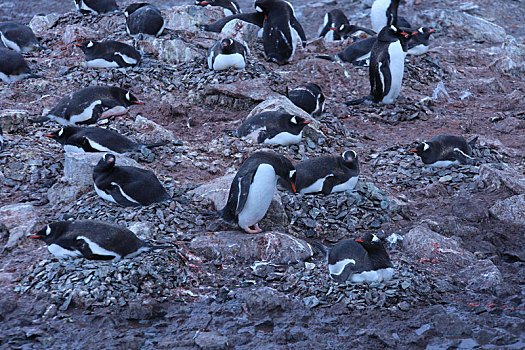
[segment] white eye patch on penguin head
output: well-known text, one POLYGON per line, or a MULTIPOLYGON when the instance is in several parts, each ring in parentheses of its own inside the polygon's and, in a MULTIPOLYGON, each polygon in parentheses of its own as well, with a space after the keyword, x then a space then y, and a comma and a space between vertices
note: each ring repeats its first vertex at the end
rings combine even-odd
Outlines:
POLYGON ((256 13, 257 12, 263 13, 264 12, 262 8, 261 7, 257 5, 258 6, 255 6, 256 13))
POLYGON ((390 28, 394 33, 397 33, 398 29, 393 25, 391 25, 390 28))
POLYGON ((58 131, 58 135, 59 137, 63 135, 64 129, 62 128, 58 131))
POLYGON ((89 41, 86 46, 88 48, 90 48, 94 46, 94 43, 91 41, 89 41))
POLYGON ((125 96, 128 101, 132 101, 131 100, 130 92, 128 91, 125 96))
POLYGON ((375 234, 371 235, 373 236, 372 238, 372 242, 379 242, 380 240, 375 234))
POLYGON ((423 142, 423 151, 427 151, 430 147, 426 142, 423 142))
POLYGON ((297 118, 295 116, 291 116, 293 117, 290 119, 290 122, 294 124, 298 124, 297 118))

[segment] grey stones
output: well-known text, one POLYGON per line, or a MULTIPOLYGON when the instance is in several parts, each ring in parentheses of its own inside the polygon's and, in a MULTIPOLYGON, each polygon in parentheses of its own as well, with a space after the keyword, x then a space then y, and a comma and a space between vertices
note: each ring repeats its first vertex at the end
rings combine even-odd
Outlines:
POLYGON ((153 143, 165 141, 173 141, 175 138, 173 133, 160 125, 140 115, 137 115, 134 123, 134 127, 137 132, 136 137, 137 140, 144 143, 153 143))
POLYGON ((245 42, 247 44, 251 46, 256 42, 258 37, 258 33, 261 28, 256 25, 237 19, 236 19, 229 22, 222 28, 221 33, 224 37, 232 38, 241 42, 245 42))
POLYGON ((2 222, 9 231, 9 238, 4 248, 10 249, 17 245, 21 239, 29 234, 34 229, 39 217, 35 207, 32 204, 20 203, 0 207, 0 217, 2 222))
POLYGON ((525 226, 525 193, 524 194, 512 196, 503 200, 497 201, 489 210, 491 215, 497 218, 497 219, 514 225, 525 226))
POLYGON ((167 63, 174 64, 194 61, 195 59, 203 57, 203 53, 193 44, 178 38, 170 39, 151 37, 147 37, 141 43, 141 47, 146 51, 156 54, 159 59, 167 63))
POLYGON ((193 32, 200 31, 200 25, 208 24, 224 17, 224 11, 219 7, 210 6, 204 7, 193 5, 184 5, 171 8, 163 13, 165 20, 165 24, 166 28, 177 30, 181 30, 193 32))
POLYGON ((4 133, 12 132, 16 132, 24 128, 27 124, 29 120, 29 114, 27 110, 17 110, 3 109, 0 113, 0 126, 3 130, 4 133))
POLYGON ((214 331, 201 331, 199 330, 195 336, 195 343, 200 349, 211 350, 216 350, 232 348, 229 343, 228 338, 214 331))
POLYGON ((28 26, 32 29, 36 36, 41 37, 48 33, 46 32, 55 25, 59 19, 59 15, 55 13, 51 13, 46 15, 37 15, 32 18, 28 26))

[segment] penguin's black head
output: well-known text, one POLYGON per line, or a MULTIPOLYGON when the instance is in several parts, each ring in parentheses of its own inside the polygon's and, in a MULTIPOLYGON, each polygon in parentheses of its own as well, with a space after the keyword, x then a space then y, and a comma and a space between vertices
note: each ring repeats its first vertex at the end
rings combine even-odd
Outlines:
POLYGON ((350 31, 351 30, 351 26, 348 24, 344 23, 336 27, 331 27, 330 30, 333 30, 335 34, 342 38, 346 36, 350 31))
POLYGON ((418 30, 411 33, 411 36, 416 38, 420 37, 424 40, 429 38, 431 34, 435 33, 435 30, 431 30, 430 28, 426 27, 419 27, 418 30))
POLYGON ((65 126, 67 127, 63 127, 60 129, 55 131, 50 134, 48 134, 42 135, 45 137, 51 138, 63 145, 67 142, 68 139, 80 129, 79 127, 69 126, 65 126))
POLYGON ((215 0, 196 0, 195 3, 195 5, 200 6, 212 5, 212 7, 215 3, 215 0))
POLYGON ((356 242, 360 243, 367 252, 370 260, 374 269, 379 269, 392 267, 392 263, 386 250, 380 239, 375 235, 368 233, 360 238, 355 239, 356 242))
POLYGON ((382 41, 394 41, 399 39, 402 40, 407 40, 409 39, 411 34, 410 34, 402 29, 394 25, 389 25, 391 26, 386 26, 380 31, 378 35, 378 39, 382 41))
POLYGON ((290 114, 287 114, 288 120, 288 122, 290 129, 295 130, 299 132, 307 125, 311 123, 311 121, 305 119, 299 116, 295 116, 290 114))
POLYGON ((341 158, 343 162, 344 165, 349 168, 359 168, 358 157, 355 151, 351 150, 342 153, 341 158))
POLYGON ((89 51, 95 49, 98 44, 98 42, 89 40, 91 41, 87 41, 80 43, 74 43, 73 45, 78 47, 85 53, 89 51))
POLYGON ((430 154, 431 150, 430 144, 427 142, 422 142, 416 148, 409 150, 412 152, 416 152, 416 154, 417 154, 422 157, 422 156, 426 154, 430 154))
POLYGON ((122 102, 124 106, 130 106, 134 104, 144 105, 145 104, 137 99, 139 98, 136 97, 129 91, 122 89, 119 88, 117 94, 118 94, 117 99, 122 102))
POLYGON ((44 241, 49 244, 51 242, 55 240, 66 232, 70 222, 64 221, 61 221, 53 223, 47 225, 42 229, 36 233, 28 236, 28 238, 33 239, 39 239, 44 241))
POLYGON ((115 166, 116 158, 115 154, 107 153, 102 156, 102 157, 95 167, 93 171, 100 172, 107 171, 111 169, 115 166))
POLYGON ((290 160, 284 156, 274 153, 270 153, 272 159, 271 163, 274 168, 276 174, 284 180, 283 186, 286 183, 291 186, 285 186, 288 190, 291 188, 295 194, 296 190, 295 184, 296 182, 296 170, 290 160))
POLYGON ((147 3, 136 3, 132 4, 125 8, 124 15, 126 18, 134 12, 140 8, 145 6, 149 6, 151 4, 147 3))
POLYGON ((223 52, 223 53, 228 54, 233 53, 233 52, 235 48, 235 42, 232 38, 221 39, 221 48, 223 52))
POLYGON ((254 5, 255 7, 256 12, 258 12, 264 14, 265 19, 268 19, 268 12, 269 10, 268 5, 275 0, 256 0, 254 5))

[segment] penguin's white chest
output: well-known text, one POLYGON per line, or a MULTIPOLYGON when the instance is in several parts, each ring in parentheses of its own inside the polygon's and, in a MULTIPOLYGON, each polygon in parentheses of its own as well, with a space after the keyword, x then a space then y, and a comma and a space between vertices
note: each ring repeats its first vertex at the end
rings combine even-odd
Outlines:
POLYGON ((277 178, 274 168, 268 164, 261 164, 257 169, 250 187, 247 200, 242 211, 238 215, 238 223, 241 228, 245 229, 261 220, 265 215, 271 203, 272 198, 276 188, 277 178))
POLYGON ((293 133, 287 132, 282 132, 276 135, 272 138, 269 138, 264 141, 263 144, 272 145, 285 145, 283 146, 300 143, 302 138, 302 130, 299 134, 295 135, 293 133))
POLYGON ((239 53, 233 54, 219 54, 213 58, 209 62, 209 68, 218 71, 227 69, 231 67, 238 69, 244 69, 246 64, 245 59, 243 55, 239 53))
POLYGON ((401 90, 401 88, 404 70, 404 61, 406 54, 403 50, 399 40, 388 45, 388 51, 390 59, 390 64, 389 68, 391 77, 391 84, 390 89, 387 95, 383 98, 382 103, 392 103, 398 96, 401 90))
POLYGON ((337 185, 333 187, 332 192, 332 193, 345 191, 349 191, 354 189, 356 185, 358 180, 358 176, 354 176, 356 177, 352 177, 345 182, 337 185))

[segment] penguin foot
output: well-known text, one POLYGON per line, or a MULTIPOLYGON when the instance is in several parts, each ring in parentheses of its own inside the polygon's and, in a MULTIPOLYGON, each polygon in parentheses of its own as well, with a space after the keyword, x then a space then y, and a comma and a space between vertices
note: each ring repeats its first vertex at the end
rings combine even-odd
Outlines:
POLYGON ((104 119, 108 118, 112 116, 116 116, 123 115, 127 113, 127 108, 126 108, 122 106, 116 106, 102 113, 102 114, 100 117, 100 119, 104 119))
POLYGON ((263 230, 259 227, 258 223, 257 223, 253 225, 254 229, 251 229, 250 227, 244 228, 245 232, 252 234, 260 233, 263 230))

